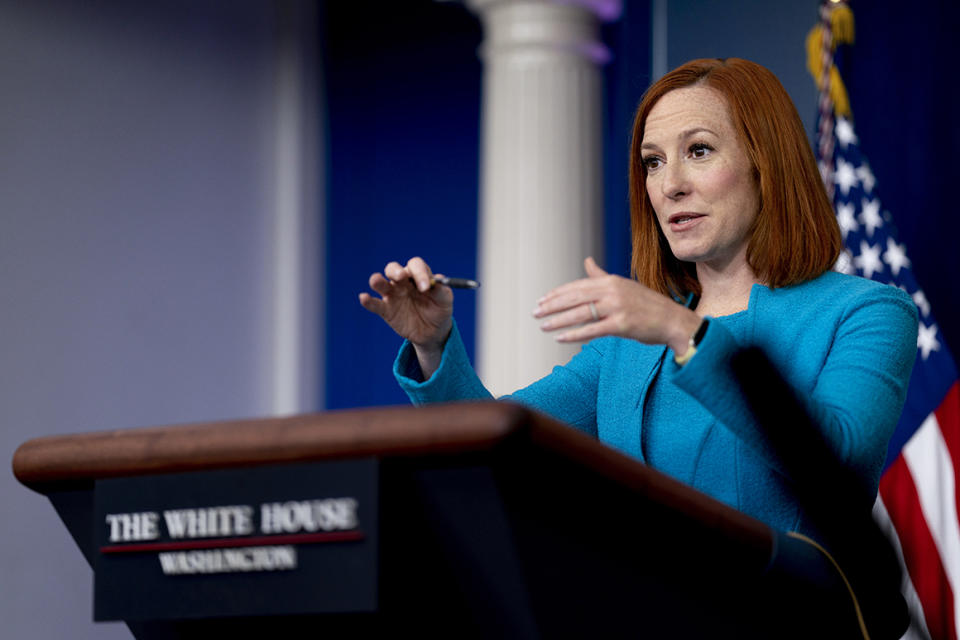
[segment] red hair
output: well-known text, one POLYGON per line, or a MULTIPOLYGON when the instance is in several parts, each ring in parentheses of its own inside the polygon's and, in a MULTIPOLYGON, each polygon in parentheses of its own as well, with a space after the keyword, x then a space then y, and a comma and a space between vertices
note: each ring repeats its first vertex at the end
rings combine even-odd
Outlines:
POLYGON ((672 90, 697 85, 712 88, 725 98, 735 130, 749 157, 759 184, 760 210, 751 228, 746 259, 758 279, 771 287, 782 287, 813 279, 831 268, 842 250, 842 237, 814 157, 795 106, 774 74, 758 64, 740 58, 693 60, 673 70, 654 83, 644 94, 635 115, 629 169, 633 253, 631 270, 633 277, 647 286, 664 294, 681 297, 690 292, 701 293, 694 263, 680 261, 674 257, 660 228, 645 186, 647 176, 640 149, 647 117, 659 99, 672 90))

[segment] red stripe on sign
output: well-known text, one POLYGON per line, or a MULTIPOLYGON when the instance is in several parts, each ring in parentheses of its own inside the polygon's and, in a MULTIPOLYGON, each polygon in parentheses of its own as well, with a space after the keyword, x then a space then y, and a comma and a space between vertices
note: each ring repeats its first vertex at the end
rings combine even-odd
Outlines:
POLYGON ((308 534, 275 535, 269 536, 225 538, 155 543, 138 543, 104 546, 100 548, 100 552, 105 554, 120 553, 131 553, 160 551, 205 549, 234 547, 239 548, 255 546, 290 544, 308 544, 353 541, 361 540, 366 536, 360 531, 344 531, 308 534))
POLYGON ((929 632, 934 640, 957 640, 954 613, 953 594, 933 539, 923 516, 916 488, 902 453, 889 468, 880 480, 880 493, 901 543, 905 563, 921 603, 929 632))

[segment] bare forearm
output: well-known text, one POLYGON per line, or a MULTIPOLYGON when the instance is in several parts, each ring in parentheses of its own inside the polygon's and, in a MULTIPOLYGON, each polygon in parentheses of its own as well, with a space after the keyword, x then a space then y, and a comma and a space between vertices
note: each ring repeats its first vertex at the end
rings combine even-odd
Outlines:
POLYGON ((419 363, 424 380, 428 380, 439 367, 442 359, 444 347, 452 329, 452 321, 449 328, 443 334, 443 338, 439 343, 420 344, 412 343, 419 363))

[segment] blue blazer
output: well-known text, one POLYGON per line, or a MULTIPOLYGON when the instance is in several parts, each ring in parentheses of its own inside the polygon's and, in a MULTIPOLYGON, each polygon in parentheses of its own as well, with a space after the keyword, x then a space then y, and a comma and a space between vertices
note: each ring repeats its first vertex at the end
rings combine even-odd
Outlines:
MULTIPOLYGON (((812 281, 774 290, 758 284, 753 286, 747 311, 748 344, 740 344, 721 323, 711 321, 694 357, 673 374, 672 381, 703 407, 722 425, 705 433, 696 459, 687 460, 694 488, 711 494, 711 478, 734 473, 736 486, 732 506, 779 529, 812 531, 805 522, 790 484, 768 449, 728 367, 730 356, 738 347, 761 346, 808 408, 839 460, 854 469, 876 492, 888 442, 900 416, 916 351, 917 311, 912 299, 902 290, 858 277, 828 271, 812 281)), ((645 396, 668 347, 607 336, 587 343, 570 362, 508 398, 545 412, 640 460, 645 396)), ((436 373, 423 381, 411 344, 403 343, 395 363, 393 373, 414 403, 492 398, 471 366, 455 325, 436 373)))

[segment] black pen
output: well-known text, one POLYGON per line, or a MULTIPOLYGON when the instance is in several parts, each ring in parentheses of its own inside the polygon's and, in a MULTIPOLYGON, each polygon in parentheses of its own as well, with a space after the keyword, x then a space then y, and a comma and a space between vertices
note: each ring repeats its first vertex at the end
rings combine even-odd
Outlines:
POLYGON ((480 283, 474 280, 462 278, 458 278, 433 275, 432 280, 433 284, 439 283, 453 288, 468 289, 476 289, 480 287, 480 283))

